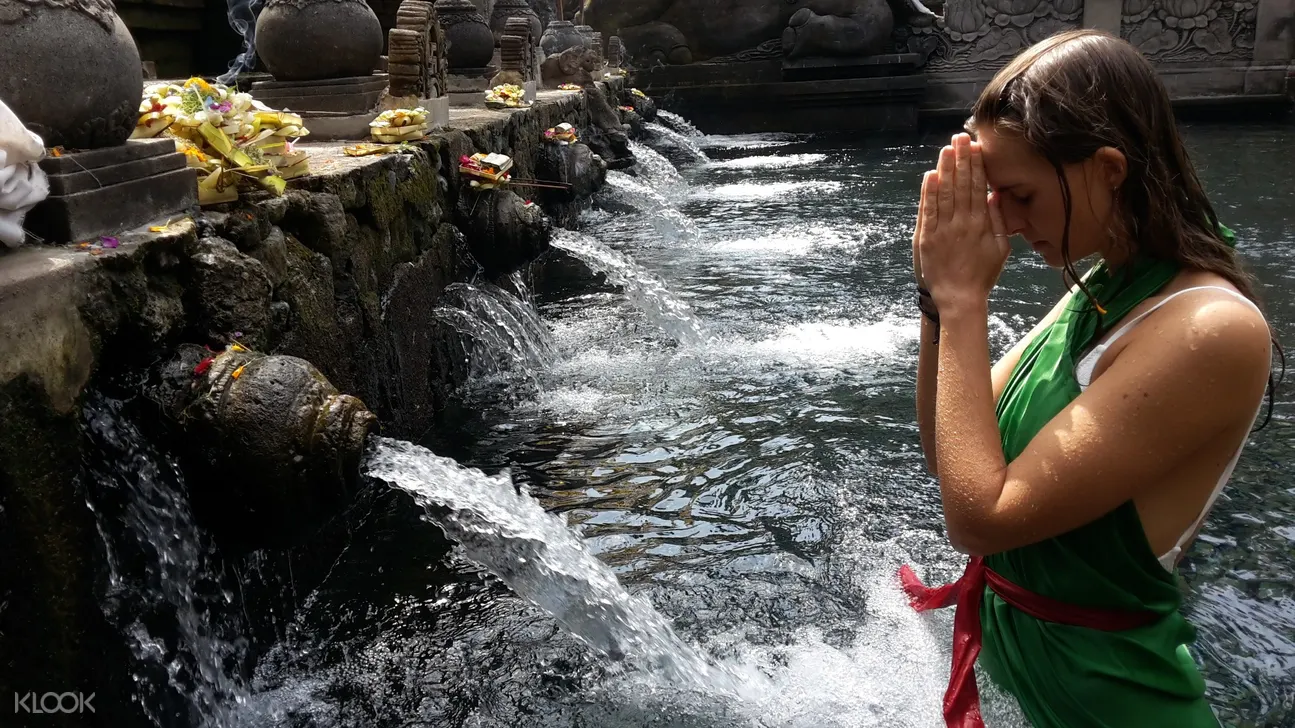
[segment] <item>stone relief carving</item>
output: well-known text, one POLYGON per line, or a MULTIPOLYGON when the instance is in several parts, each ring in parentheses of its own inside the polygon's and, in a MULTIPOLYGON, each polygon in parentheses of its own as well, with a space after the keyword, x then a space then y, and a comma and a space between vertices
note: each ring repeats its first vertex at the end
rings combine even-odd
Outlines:
POLYGON ((1258 3, 1252 0, 1229 2, 1221 0, 1123 0, 1121 35, 1148 56, 1159 62, 1200 61, 1230 58, 1249 61, 1254 46, 1258 3))
POLYGON ((722 59, 746 60, 766 57, 773 42, 779 43, 780 55, 792 60, 804 57, 823 56, 831 57, 867 55, 885 51, 895 24, 910 22, 917 16, 935 17, 919 0, 587 0, 584 9, 586 20, 599 32, 620 34, 633 63, 638 66, 665 64, 678 65, 722 59))
POLYGON ((992 70, 1000 67, 1023 49, 1055 33, 1082 26, 1083 0, 947 0, 943 10, 943 16, 928 24, 896 28, 895 43, 897 50, 922 54, 930 71, 949 71, 992 70))

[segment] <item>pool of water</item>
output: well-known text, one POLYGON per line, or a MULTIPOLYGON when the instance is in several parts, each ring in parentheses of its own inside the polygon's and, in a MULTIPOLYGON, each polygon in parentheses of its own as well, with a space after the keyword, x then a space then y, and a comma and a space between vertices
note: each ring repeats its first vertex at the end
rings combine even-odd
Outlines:
MULTIPOLYGON (((608 292, 540 292, 535 301, 555 352, 546 366, 472 396, 477 416, 456 439, 428 443, 492 474, 504 469, 578 533, 627 588, 656 607, 688 643, 759 690, 680 688, 647 671, 603 658, 461 555, 429 560, 425 522, 413 505, 360 510, 354 540, 321 588, 304 600, 289 635, 261 661, 246 708, 250 724, 342 726, 762 726, 775 727, 936 726, 948 667, 951 614, 916 615, 904 605, 892 577, 901 562, 921 562, 934 577, 956 577, 963 562, 943 538, 938 488, 924 468, 913 411, 918 316, 911 294, 910 236, 918 183, 944 138, 865 141, 775 136, 694 139, 709 159, 681 153, 679 174, 653 160, 640 180, 618 179, 569 244, 600 245, 608 266, 631 264, 632 295, 608 292)), ((1234 725, 1295 725, 1295 477, 1290 476, 1294 382, 1281 390, 1272 425, 1254 437, 1229 488, 1182 566, 1189 618, 1201 628, 1196 651, 1219 716, 1234 725)), ((1258 125, 1188 128, 1191 149, 1223 220, 1237 231, 1282 342, 1295 342, 1295 205, 1295 166, 1277 166, 1295 144, 1295 127, 1258 125)), ((993 298, 992 344, 999 353, 1031 326, 1063 290, 1058 275, 1019 249, 993 298)), ((1012 706, 990 692, 985 704, 995 725, 1019 725, 1012 706)))

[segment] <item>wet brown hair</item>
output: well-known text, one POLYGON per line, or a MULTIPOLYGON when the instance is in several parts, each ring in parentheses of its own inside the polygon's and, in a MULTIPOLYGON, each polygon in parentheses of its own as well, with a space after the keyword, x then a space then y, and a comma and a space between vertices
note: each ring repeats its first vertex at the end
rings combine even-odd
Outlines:
MULTIPOLYGON (((998 72, 981 93, 965 126, 969 132, 991 126, 996 132, 1020 137, 1054 166, 1058 177, 1065 213, 1061 250, 1065 275, 1093 300, 1070 259, 1069 243, 1073 201, 1063 167, 1090 159, 1102 146, 1118 149, 1127 159, 1127 177, 1116 192, 1119 232, 1135 246, 1134 255, 1173 261, 1185 268, 1206 271, 1222 276, 1258 306, 1253 279, 1243 268, 1235 251, 1221 236, 1217 214, 1210 203, 1178 131, 1169 95, 1151 63, 1132 44, 1103 31, 1086 29, 1060 32, 1026 49, 998 72)), ((1270 373, 1267 423, 1271 419, 1276 380, 1270 373)), ((1281 355, 1283 376, 1286 362, 1280 344, 1274 338, 1274 349, 1281 355)))

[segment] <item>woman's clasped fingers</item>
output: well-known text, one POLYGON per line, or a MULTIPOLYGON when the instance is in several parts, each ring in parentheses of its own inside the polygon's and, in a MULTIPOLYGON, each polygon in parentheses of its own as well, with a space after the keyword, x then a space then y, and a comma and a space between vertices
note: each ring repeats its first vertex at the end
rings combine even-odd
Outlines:
POLYGON ((959 134, 953 137, 952 141, 955 157, 954 199, 954 209, 955 217, 965 220, 972 214, 973 205, 971 148, 969 135, 959 134))
POLYGON ((979 143, 972 142, 968 144, 970 161, 969 203, 970 207, 970 217, 974 229, 981 229, 987 222, 986 218, 988 214, 988 191, 982 153, 979 143))
POLYGON ((955 151, 952 146, 944 146, 941 151, 937 168, 938 174, 938 192, 936 196, 938 211, 939 222, 946 225, 952 222, 955 216, 955 190, 956 162, 955 151))
POLYGON ((937 207, 937 198, 940 186, 940 174, 936 171, 929 171, 924 174, 922 185, 922 202, 920 206, 919 219, 919 243, 921 250, 929 250, 935 241, 935 237, 939 222, 939 213, 937 207))

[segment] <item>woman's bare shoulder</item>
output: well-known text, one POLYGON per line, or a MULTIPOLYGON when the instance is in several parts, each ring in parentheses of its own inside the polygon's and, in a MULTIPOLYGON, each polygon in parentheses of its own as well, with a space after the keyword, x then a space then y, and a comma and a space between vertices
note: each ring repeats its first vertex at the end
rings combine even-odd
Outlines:
POLYGON ((1161 348, 1183 349, 1204 357, 1221 357, 1240 369, 1237 373, 1243 375, 1247 369, 1257 374, 1261 369, 1265 379, 1271 362, 1271 332, 1263 312, 1233 284, 1218 274, 1192 271, 1184 273, 1174 280, 1161 296, 1161 300, 1169 298, 1141 328, 1145 345, 1161 348))

